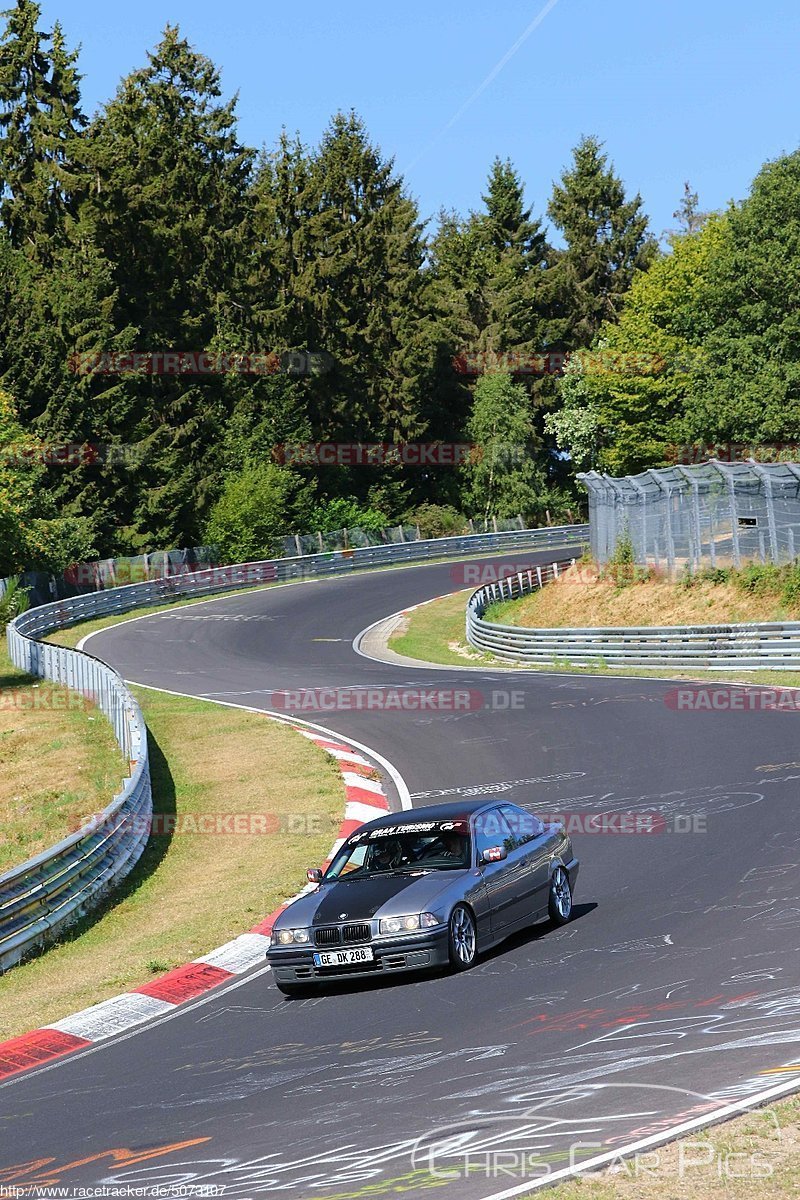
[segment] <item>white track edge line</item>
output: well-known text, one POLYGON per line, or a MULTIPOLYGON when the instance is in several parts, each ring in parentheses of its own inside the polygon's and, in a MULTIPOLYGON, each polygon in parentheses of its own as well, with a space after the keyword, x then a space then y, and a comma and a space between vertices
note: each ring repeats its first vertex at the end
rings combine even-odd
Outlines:
POLYGON ((53 1070, 105 1049, 110 1046, 182 1016, 211 1001, 215 1000, 271 970, 267 964, 209 990, 198 998, 174 1006, 174 1011, 164 1013, 143 1024, 139 1024, 87 1047, 71 1051, 52 1062, 24 1070, 0 1083, 0 1090, 48 1071, 53 1070))
POLYGON ((558 1181, 575 1177, 643 1149, 673 1141, 685 1133, 710 1126, 764 1104, 767 1100, 800 1091, 800 1081, 794 1079, 720 1108, 715 1111, 672 1126, 668 1129, 627 1144, 612 1151, 605 1152, 573 1167, 563 1168, 537 1181, 530 1181, 507 1190, 486 1196, 482 1200, 505 1200, 549 1186, 558 1181))
POLYGON ((231 707, 271 718, 291 726, 301 725, 324 734, 326 738, 344 740, 373 759, 384 768, 396 787, 403 811, 413 809, 409 789, 398 769, 387 759, 369 746, 345 734, 339 733, 324 726, 282 713, 229 701, 224 701, 146 684, 130 679, 124 679, 125 684, 185 699, 191 699, 227 707, 231 707))

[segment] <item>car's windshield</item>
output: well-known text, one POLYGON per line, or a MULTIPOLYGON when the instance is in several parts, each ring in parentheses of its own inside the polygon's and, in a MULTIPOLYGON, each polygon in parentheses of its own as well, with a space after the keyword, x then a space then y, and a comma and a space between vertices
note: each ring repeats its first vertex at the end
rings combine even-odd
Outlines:
POLYGON ((427 822, 408 828, 395 826, 362 833, 357 832, 344 843, 325 876, 325 880, 366 878, 393 872, 414 872, 464 869, 471 864, 471 845, 468 822, 449 822, 436 824, 427 822))

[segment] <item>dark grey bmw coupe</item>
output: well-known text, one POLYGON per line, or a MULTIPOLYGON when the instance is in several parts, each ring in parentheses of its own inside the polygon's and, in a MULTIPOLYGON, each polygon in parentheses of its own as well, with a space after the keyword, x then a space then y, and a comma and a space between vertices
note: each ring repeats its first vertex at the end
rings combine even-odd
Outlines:
POLYGON ((275 921, 267 956, 278 988, 286 995, 303 995, 312 985, 447 965, 460 972, 472 966, 478 954, 522 928, 548 916, 556 924, 566 924, 572 913, 572 896, 579 866, 570 841, 561 824, 546 824, 519 806, 502 802, 487 803, 485 798, 384 815, 360 827, 343 842, 326 872, 311 868, 307 878, 318 886, 289 905, 275 921))

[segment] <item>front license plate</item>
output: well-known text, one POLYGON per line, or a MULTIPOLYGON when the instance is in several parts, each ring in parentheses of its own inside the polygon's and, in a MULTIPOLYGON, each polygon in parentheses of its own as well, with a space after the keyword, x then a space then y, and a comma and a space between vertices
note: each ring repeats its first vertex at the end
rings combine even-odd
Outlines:
POLYGON ((314 953, 314 964, 318 967, 326 967, 344 965, 350 965, 373 961, 373 952, 370 947, 314 953))

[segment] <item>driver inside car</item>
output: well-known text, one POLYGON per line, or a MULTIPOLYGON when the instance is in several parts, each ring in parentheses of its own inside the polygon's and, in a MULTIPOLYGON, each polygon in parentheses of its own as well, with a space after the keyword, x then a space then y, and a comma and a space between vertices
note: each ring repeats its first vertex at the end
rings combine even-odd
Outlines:
POLYGON ((437 839, 427 847, 421 856, 422 859, 450 859, 466 865, 465 859, 466 841, 463 837, 456 833, 446 833, 437 839))
POLYGON ((402 846, 396 838, 380 843, 374 847, 371 857, 371 868, 375 870, 389 870, 399 867, 402 861, 402 846))

